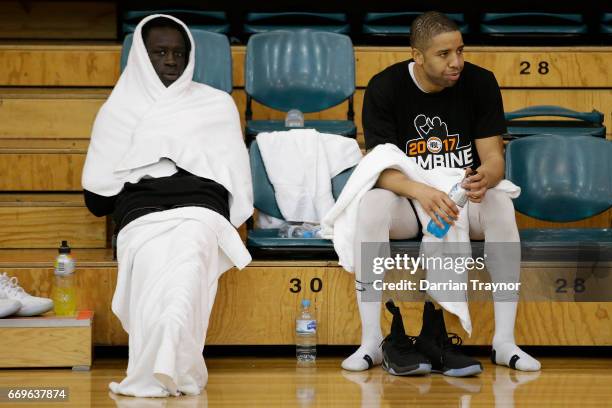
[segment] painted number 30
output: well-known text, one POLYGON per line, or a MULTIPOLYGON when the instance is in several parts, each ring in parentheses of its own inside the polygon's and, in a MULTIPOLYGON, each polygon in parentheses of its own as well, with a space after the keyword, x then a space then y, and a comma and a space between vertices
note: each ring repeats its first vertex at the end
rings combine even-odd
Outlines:
MULTIPOLYGON (((314 278, 310 280, 310 290, 315 293, 322 291, 322 280, 319 278, 314 278)), ((295 293, 299 293, 302 289, 301 285, 302 281, 298 278, 293 278, 289 281, 292 286, 289 288, 290 292, 295 293)))

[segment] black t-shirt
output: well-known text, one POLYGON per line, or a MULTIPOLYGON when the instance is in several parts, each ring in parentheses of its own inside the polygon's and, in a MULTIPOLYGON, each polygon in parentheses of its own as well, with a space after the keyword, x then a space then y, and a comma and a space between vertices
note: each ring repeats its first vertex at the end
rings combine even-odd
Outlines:
POLYGON ((123 188, 118 195, 110 197, 104 197, 85 190, 85 202, 88 208, 94 215, 99 216, 113 213, 113 218, 117 227, 116 233, 130 222, 149 213, 187 206, 199 206, 208 208, 220 214, 229 220, 229 193, 222 185, 212 180, 196 176, 180 168, 176 174, 166 177, 142 179, 136 183, 125 183, 123 188))
POLYGON ((506 129, 501 92, 492 72, 467 62, 456 84, 437 93, 426 93, 420 90, 410 75, 409 66, 411 60, 394 64, 376 75, 371 79, 366 90, 362 116, 366 146, 368 150, 379 144, 393 143, 409 156, 416 157, 417 162, 425 169, 431 169, 436 167, 477 168, 480 162, 473 140, 504 134, 506 129))

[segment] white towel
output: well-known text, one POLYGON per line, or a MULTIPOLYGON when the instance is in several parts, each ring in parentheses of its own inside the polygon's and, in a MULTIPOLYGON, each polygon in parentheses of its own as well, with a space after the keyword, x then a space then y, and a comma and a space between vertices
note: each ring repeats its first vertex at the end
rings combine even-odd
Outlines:
POLYGON ((207 382, 208 375, 202 354, 207 329, 220 275, 234 264, 243 269, 251 259, 236 230, 218 213, 202 207, 183 207, 149 214, 135 220, 122 229, 118 236, 118 260, 119 268, 116 288, 112 302, 112 309, 129 335, 129 357, 127 375, 120 383, 110 383, 110 390, 116 393, 141 397, 163 397, 181 392, 190 395, 198 395, 207 382))
POLYGON ((275 197, 283 218, 288 221, 318 223, 335 203, 332 193, 331 179, 344 170, 354 166, 360 161, 362 154, 356 141, 342 136, 320 133, 313 129, 294 129, 289 131, 261 133, 256 137, 266 171, 275 191, 275 197))
POLYGON ((120 192, 126 182, 135 183, 145 176, 162 177, 174 174, 177 166, 195 175, 213 180, 224 186, 229 191, 230 219, 235 227, 242 224, 253 212, 252 184, 247 150, 243 140, 238 112, 231 96, 224 92, 193 81, 195 45, 187 27, 179 20, 171 16, 153 15, 142 20, 136 28, 126 67, 108 99, 98 113, 94 125, 82 177, 82 184, 85 189, 104 196, 111 196, 120 192), (188 63, 182 75, 167 88, 162 84, 151 63, 142 38, 141 28, 146 22, 157 17, 169 18, 183 26, 189 36, 191 47, 188 63))
MULTIPOLYGON (((359 221, 357 216, 359 204, 363 195, 375 185, 381 172, 389 167, 399 170, 412 180, 423 183, 447 192, 464 177, 464 170, 453 168, 436 168, 432 170, 423 170, 414 159, 408 157, 398 148, 392 144, 384 144, 376 147, 363 158, 349 179, 335 205, 325 216, 323 220, 321 233, 324 238, 332 239, 339 258, 340 265, 349 272, 354 272, 354 254, 353 250, 356 227, 359 221)), ((415 199, 414 202, 417 213, 423 227, 423 243, 442 242, 469 242, 469 224, 466 207, 461 210, 458 219, 442 240, 427 232, 426 227, 431 219, 415 199)), ((468 334, 471 334, 471 322, 467 305, 467 299, 454 302, 439 302, 442 307, 459 317, 462 325, 468 334)), ((504 181, 496 187, 510 194, 513 199, 520 194, 520 189, 508 181, 504 181)), ((434 298, 436 293, 430 292, 434 298)))

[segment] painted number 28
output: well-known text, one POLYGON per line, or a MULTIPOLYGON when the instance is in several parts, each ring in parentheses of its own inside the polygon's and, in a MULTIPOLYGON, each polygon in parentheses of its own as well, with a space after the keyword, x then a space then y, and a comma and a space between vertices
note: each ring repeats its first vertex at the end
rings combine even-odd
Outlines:
MULTIPOLYGON (((549 72, 549 63, 546 61, 542 61, 538 63, 538 68, 537 70, 538 74, 543 75, 547 75, 549 72)), ((531 63, 527 61, 521 61, 520 64, 521 68, 520 73, 522 75, 531 75, 531 63)))
POLYGON ((556 290, 557 293, 567 293, 569 288, 574 290, 575 293, 583 293, 586 289, 585 284, 585 280, 581 278, 574 279, 573 284, 573 289, 572 287, 572 281, 568 282, 567 279, 561 278, 555 280, 557 285, 556 290), (569 282, 569 287, 567 286, 569 282))

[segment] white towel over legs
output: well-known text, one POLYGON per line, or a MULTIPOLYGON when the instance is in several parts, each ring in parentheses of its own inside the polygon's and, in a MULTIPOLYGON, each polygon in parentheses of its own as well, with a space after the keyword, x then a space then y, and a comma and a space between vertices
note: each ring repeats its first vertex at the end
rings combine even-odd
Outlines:
MULTIPOLYGON (((113 301, 113 310, 119 317, 129 336, 129 358, 127 376, 122 382, 109 384, 111 391, 121 394, 142 397, 163 397, 181 394, 198 395, 207 383, 208 375, 202 354, 211 311, 216 293, 219 274, 219 250, 216 227, 219 215, 207 209, 195 209, 198 217, 164 217, 164 212, 149 214, 132 222, 121 231, 118 241, 120 273, 130 275, 118 277, 118 284, 113 301), (118 306, 125 303, 126 298, 130 307, 118 306)), ((165 211, 165 213, 176 212, 184 209, 165 211)))

